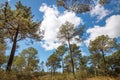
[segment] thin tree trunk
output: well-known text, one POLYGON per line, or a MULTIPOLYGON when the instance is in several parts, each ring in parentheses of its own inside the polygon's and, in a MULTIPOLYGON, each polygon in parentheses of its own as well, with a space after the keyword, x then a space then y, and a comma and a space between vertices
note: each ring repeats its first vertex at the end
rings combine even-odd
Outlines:
POLYGON ((71 63, 72 67, 72 72, 75 79, 76 79, 76 77, 74 67, 74 63, 72 55, 71 45, 69 39, 68 40, 68 44, 70 52, 71 63))
POLYGON ((53 75, 55 75, 55 65, 53 65, 53 75))
POLYGON ((63 69, 62 73, 64 73, 64 60, 62 55, 62 69, 63 69))
POLYGON ((51 78, 52 76, 53 68, 51 66, 51 78))
POLYGON ((8 62, 7 66, 6 71, 10 71, 11 69, 11 68, 13 61, 16 48, 17 41, 17 37, 19 32, 19 26, 16 31, 15 36, 13 42, 12 48, 8 62))
POLYGON ((97 75, 96 65, 94 69, 95 73, 95 78, 97 75))
POLYGON ((104 67, 104 73, 106 74, 107 71, 106 66, 106 62, 104 52, 105 51, 101 50, 103 59, 104 67))

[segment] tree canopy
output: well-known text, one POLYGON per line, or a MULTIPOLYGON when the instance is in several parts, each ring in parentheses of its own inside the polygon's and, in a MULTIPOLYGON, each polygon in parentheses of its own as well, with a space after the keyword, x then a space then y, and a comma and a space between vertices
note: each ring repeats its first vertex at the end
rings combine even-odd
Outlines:
MULTIPOLYGON (((83 13, 91 10, 93 6, 94 7, 96 5, 95 0, 55 0, 57 1, 57 5, 60 6, 61 6, 70 11, 73 11, 77 13, 83 13)), ((98 4, 104 4, 108 2, 108 0, 96 0, 100 3, 98 4)))
POLYGON ((15 6, 17 8, 13 10, 12 8, 11 10, 11 8, 7 2, 6 1, 5 5, 0 14, 0 30, 4 30, 3 31, 4 34, 3 34, 5 38, 10 39, 13 43, 12 49, 11 50, 10 57, 8 62, 7 69, 8 70, 10 71, 12 64, 16 48, 17 42, 18 41, 22 40, 26 38, 34 39, 37 40, 41 40, 41 35, 37 34, 40 33, 39 30, 39 24, 41 23, 33 21, 33 14, 32 16, 31 8, 23 5, 20 1, 18 2, 17 3, 15 6))
POLYGON ((103 68, 102 66, 103 73, 107 73, 106 70, 107 72, 107 68, 105 67, 107 67, 106 63, 107 65, 105 57, 106 52, 107 53, 112 52, 112 50, 114 47, 115 42, 114 39, 110 38, 106 35, 107 36, 103 35, 100 35, 102 36, 98 36, 95 40, 90 42, 89 49, 92 54, 101 54, 102 56, 103 68))

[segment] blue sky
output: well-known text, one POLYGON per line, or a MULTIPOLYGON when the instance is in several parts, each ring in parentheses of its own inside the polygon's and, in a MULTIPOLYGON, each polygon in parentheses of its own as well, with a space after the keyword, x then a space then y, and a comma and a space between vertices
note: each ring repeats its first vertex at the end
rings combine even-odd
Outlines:
MULTIPOLYGON (((96 4, 95 8, 94 8, 89 12, 82 14, 76 14, 73 12, 69 12, 62 8, 61 7, 57 8, 55 2, 56 4, 55 0, 19 0, 25 5, 31 7, 32 13, 33 11, 34 19, 34 20, 38 19, 38 20, 42 21, 41 29, 45 29, 46 33, 45 32, 45 37, 42 42, 42 43, 34 41, 34 44, 26 45, 24 44, 28 42, 25 40, 21 41, 18 43, 20 47, 17 50, 16 55, 20 53, 23 49, 28 48, 30 45, 38 50, 38 58, 42 61, 46 62, 48 57, 53 53, 55 49, 60 43, 54 43, 58 41, 55 34, 60 26, 62 24, 66 21, 72 22, 74 25, 79 26, 82 24, 85 24, 86 28, 86 34, 84 35, 86 39, 83 43, 84 44, 78 44, 81 45, 81 48, 83 55, 89 55, 89 52, 87 47, 89 43, 90 40, 94 40, 96 37, 104 34, 105 35, 109 35, 109 37, 114 38, 119 38, 120 36, 120 0, 109 0, 113 2, 110 2, 109 4, 102 6, 100 4, 96 4)), ((18 0, 10 0, 9 3, 13 9, 15 8, 14 6, 17 1, 20 1, 18 0)), ((11 48, 9 48, 5 53, 9 55, 9 52, 11 48)), ((4 0, 0 1, 0 3, 4 2, 4 0)), ((11 47, 12 44, 9 44, 9 47, 11 47)), ((73 43, 77 43, 74 41, 73 39, 73 43)))

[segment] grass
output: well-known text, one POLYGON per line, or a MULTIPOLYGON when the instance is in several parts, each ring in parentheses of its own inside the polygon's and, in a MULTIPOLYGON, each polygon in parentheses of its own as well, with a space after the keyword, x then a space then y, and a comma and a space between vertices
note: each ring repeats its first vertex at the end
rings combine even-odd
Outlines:
POLYGON ((117 80, 115 78, 102 76, 97 76, 99 77, 89 78, 86 80, 117 80))
MULTIPOLYGON (((0 80, 75 80, 73 76, 73 75, 69 73, 68 75, 68 73, 62 74, 56 74, 55 76, 51 76, 50 73, 44 74, 45 75, 40 75, 36 73, 37 75, 36 76, 32 74, 33 75, 29 74, 25 73, 27 74, 21 74, 19 75, 18 73, 14 72, 9 73, 2 71, 0 71, 0 80)), ((88 76, 84 75, 86 76, 81 75, 83 76, 79 76, 82 74, 80 74, 76 76, 78 78, 76 80, 120 80, 120 74, 119 77, 115 78, 117 77, 112 78, 114 77, 99 76, 97 77, 88 78, 88 76)))
MULTIPOLYGON (((73 77, 74 76, 66 75, 68 76, 64 75, 58 75, 53 77, 49 76, 45 76, 39 77, 39 80, 75 80, 73 77)), ((116 78, 103 76, 97 76, 99 77, 86 78, 78 78, 78 76, 76 80, 116 80, 120 80, 120 78, 116 78)))

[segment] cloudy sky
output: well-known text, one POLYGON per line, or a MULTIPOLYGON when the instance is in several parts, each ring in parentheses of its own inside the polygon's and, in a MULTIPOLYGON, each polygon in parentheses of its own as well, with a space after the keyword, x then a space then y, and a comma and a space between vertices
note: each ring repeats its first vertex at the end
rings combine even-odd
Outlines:
MULTIPOLYGON (((89 55, 89 52, 87 47, 89 44, 90 40, 94 40, 97 36, 103 35, 107 35, 112 38, 118 38, 119 40, 120 36, 120 0, 109 0, 112 1, 103 6, 96 2, 96 6, 90 11, 86 13, 82 14, 77 14, 73 12, 69 12, 66 10, 60 7, 57 7, 56 4, 55 0, 20 0, 23 4, 31 7, 34 16, 34 20, 37 19, 43 22, 41 23, 40 28, 40 29, 45 30, 44 35, 44 37, 42 41, 40 42, 34 42, 34 44, 28 45, 37 49, 39 53, 38 55, 38 59, 39 57, 41 61, 46 61, 47 59, 61 43, 58 40, 56 35, 61 25, 65 23, 67 21, 75 25, 75 27, 79 27, 84 24, 86 27, 85 36, 84 34, 85 39, 83 43, 78 45, 82 46, 81 47, 82 53, 84 55, 89 55)), ((25 45, 26 41, 22 41, 17 44, 22 45, 19 49, 18 49, 16 54, 20 54, 18 53, 23 50, 23 49, 29 47, 25 45)), ((11 5, 13 9, 15 8, 14 6, 17 1, 20 1, 18 0, 9 0, 9 4, 11 5)), ((72 43, 76 43, 74 39, 73 39, 72 43)), ((5 0, 0 1, 0 3, 5 0)), ((78 37, 77 35, 76 37, 78 37)), ((8 51, 9 53, 9 50, 8 51)))

